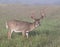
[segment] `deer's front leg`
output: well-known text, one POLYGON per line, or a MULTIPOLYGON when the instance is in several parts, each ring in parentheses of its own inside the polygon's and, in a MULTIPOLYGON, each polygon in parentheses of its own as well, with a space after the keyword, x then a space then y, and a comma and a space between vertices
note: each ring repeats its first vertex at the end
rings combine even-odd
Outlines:
POLYGON ((28 32, 22 32, 23 37, 27 37, 28 39, 28 32))
POLYGON ((24 30, 22 33, 23 37, 26 37, 26 32, 24 30))
POLYGON ((26 32, 26 36, 28 39, 28 32, 26 32))

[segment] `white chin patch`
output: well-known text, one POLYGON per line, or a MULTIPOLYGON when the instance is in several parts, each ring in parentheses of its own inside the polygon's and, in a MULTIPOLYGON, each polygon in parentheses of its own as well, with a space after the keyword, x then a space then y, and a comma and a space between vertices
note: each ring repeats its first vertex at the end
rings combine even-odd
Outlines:
POLYGON ((40 26, 39 25, 39 24, 35 26, 36 27, 40 26))

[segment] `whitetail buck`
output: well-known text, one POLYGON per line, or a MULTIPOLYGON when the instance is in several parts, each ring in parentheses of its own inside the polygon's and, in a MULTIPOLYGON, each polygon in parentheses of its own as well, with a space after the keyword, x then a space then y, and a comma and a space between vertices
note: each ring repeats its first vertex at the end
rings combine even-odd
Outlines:
POLYGON ((25 21, 13 20, 6 22, 6 29, 7 27, 9 31, 8 32, 8 39, 10 39, 12 34, 12 32, 22 32, 22 35, 27 37, 28 39, 28 33, 40 25, 40 19, 42 19, 43 18, 45 14, 44 14, 43 10, 40 12, 41 16, 41 17, 37 19, 33 16, 30 17, 35 21, 32 23, 30 23, 25 21))

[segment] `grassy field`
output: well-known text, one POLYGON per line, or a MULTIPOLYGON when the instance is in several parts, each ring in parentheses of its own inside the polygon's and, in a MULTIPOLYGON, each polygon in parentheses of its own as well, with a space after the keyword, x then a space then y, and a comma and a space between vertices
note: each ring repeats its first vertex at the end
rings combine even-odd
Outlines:
POLYGON ((24 5, 26 6, 22 5, 10 5, 4 4, 6 5, 2 4, 0 6, 0 47, 60 47, 60 6, 32 6, 24 5), (29 34, 29 38, 27 39, 28 38, 23 38, 21 33, 13 33, 12 35, 12 39, 10 40, 7 39, 7 33, 8 31, 5 27, 5 22, 8 20, 12 19, 16 19, 24 21, 32 22, 34 21, 30 18, 32 11, 35 11, 35 16, 36 18, 40 17, 40 13, 39 13, 42 8, 48 8, 46 11, 46 17, 42 20, 41 21, 41 26, 38 27, 31 32, 29 34))

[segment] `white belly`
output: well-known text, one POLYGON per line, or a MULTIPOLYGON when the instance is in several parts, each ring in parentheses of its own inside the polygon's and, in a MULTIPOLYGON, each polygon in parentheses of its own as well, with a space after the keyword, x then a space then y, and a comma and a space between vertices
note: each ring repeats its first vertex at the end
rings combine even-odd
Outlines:
MULTIPOLYGON (((12 30, 12 32, 15 31, 13 32, 19 33, 17 32, 21 32, 23 31, 18 31, 14 29, 15 30, 12 30)), ((28 32, 30 31, 25 31, 28 32)))
POLYGON ((13 31, 19 33, 17 32, 21 32, 23 31, 18 31, 14 29, 10 31, 13 32, 13 31))
POLYGON ((16 32, 23 32, 21 31, 13 31, 16 32))

